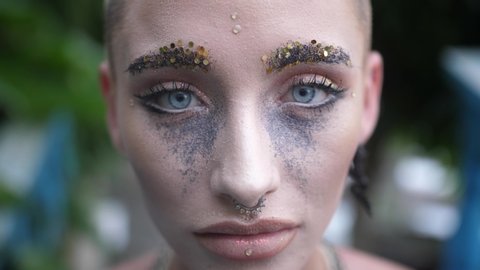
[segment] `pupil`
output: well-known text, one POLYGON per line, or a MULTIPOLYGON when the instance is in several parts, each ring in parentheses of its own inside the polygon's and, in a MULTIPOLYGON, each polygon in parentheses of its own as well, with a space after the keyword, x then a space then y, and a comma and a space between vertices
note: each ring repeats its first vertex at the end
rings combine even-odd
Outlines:
POLYGON ((168 97, 170 105, 176 109, 183 109, 187 108, 190 104, 191 100, 191 96, 189 93, 183 92, 178 92, 174 93, 170 93, 168 97))
POLYGON ((185 99, 185 95, 183 94, 179 94, 176 96, 176 100, 179 102, 183 102, 185 99))
POLYGON ((304 103, 308 103, 312 101, 315 96, 315 89, 311 87, 307 86, 298 86, 294 88, 293 93, 293 97, 296 102, 304 103))

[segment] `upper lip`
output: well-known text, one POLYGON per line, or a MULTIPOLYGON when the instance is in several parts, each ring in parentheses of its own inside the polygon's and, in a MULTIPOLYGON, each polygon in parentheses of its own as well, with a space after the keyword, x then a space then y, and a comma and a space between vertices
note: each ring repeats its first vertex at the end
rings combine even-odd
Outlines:
POLYGON ((261 234, 272 233, 288 229, 292 229, 298 226, 294 222, 281 220, 260 220, 252 224, 244 224, 236 222, 227 221, 214 224, 203 228, 194 233, 200 235, 213 234, 238 235, 252 235, 261 234))

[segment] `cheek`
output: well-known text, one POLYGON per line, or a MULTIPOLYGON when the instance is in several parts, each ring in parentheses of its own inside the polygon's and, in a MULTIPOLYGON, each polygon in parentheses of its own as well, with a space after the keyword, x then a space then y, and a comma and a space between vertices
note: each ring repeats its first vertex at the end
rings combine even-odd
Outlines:
POLYGON ((283 160, 285 168, 292 173, 297 169, 301 168, 303 172, 316 171, 324 171, 326 172, 344 167, 343 161, 349 162, 357 145, 358 138, 360 130, 360 113, 357 108, 359 106, 351 106, 352 108, 345 109, 345 107, 356 102, 348 102, 331 109, 327 109, 313 113, 306 117, 293 114, 287 114, 279 110, 271 110, 267 112, 264 121, 270 137, 271 143, 276 155, 283 160))
POLYGON ((358 135, 360 131, 360 103, 350 95, 337 102, 333 108, 315 112, 310 116, 301 118, 279 112, 271 112, 266 114, 267 129, 276 154, 283 164, 286 179, 292 179, 292 185, 301 190, 312 212, 312 216, 321 217, 327 217, 334 209, 343 189, 350 164, 357 147, 358 135))
POLYGON ((125 113, 121 117, 120 127, 122 139, 126 155, 132 166, 148 199, 155 198, 155 204, 165 205, 165 202, 171 201, 178 197, 182 190, 184 181, 182 178, 183 169, 176 164, 181 164, 174 155, 169 154, 169 144, 165 141, 161 139, 162 135, 157 130, 154 124, 148 119, 142 116, 142 110, 137 104, 135 107, 124 109, 125 113), (173 163, 177 166, 172 167, 173 163))
POLYGON ((205 179, 205 168, 208 168, 220 124, 220 113, 213 112, 200 114, 180 121, 172 121, 170 116, 166 122, 166 117, 148 111, 139 104, 131 105, 131 100, 125 98, 120 101, 119 124, 121 136, 127 157, 132 165, 143 189, 148 203, 157 212, 152 215, 175 215, 183 208, 188 208, 187 200, 193 198, 192 191, 201 187, 199 179, 205 179))

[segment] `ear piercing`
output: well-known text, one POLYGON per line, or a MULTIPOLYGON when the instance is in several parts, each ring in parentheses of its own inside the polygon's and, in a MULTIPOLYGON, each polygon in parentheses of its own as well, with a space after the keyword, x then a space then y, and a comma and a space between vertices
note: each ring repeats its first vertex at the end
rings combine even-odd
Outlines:
POLYGON ((254 218, 261 212, 263 207, 265 207, 265 196, 262 196, 258 201, 256 205, 252 207, 250 207, 246 206, 235 200, 233 200, 234 204, 234 208, 238 210, 241 215, 246 219, 250 219, 254 218))

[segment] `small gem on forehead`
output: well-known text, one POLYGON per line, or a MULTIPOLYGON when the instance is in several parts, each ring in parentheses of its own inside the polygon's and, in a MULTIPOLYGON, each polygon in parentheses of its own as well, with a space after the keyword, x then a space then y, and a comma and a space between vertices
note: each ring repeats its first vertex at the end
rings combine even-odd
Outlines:
POLYGON ((241 25, 238 24, 234 26, 232 30, 233 33, 236 34, 240 33, 240 32, 242 29, 241 25))
POLYGON ((297 65, 301 63, 308 63, 306 64, 314 63, 343 64, 351 68, 351 62, 350 57, 341 47, 330 45, 324 45, 313 39, 310 42, 304 43, 297 41, 290 41, 276 49, 269 54, 264 55, 260 58, 266 68, 266 72, 270 73, 274 71, 279 71, 286 67, 297 65))
POLYGON ((127 71, 134 75, 148 69, 157 69, 163 67, 184 68, 192 70, 196 70, 200 69, 208 72, 211 61, 212 60, 208 59, 209 54, 207 49, 202 46, 198 46, 194 49, 194 42, 190 41, 187 44, 189 48, 184 48, 184 43, 182 40, 178 40, 167 45, 161 46, 157 51, 149 53, 134 60, 127 69, 127 71))

